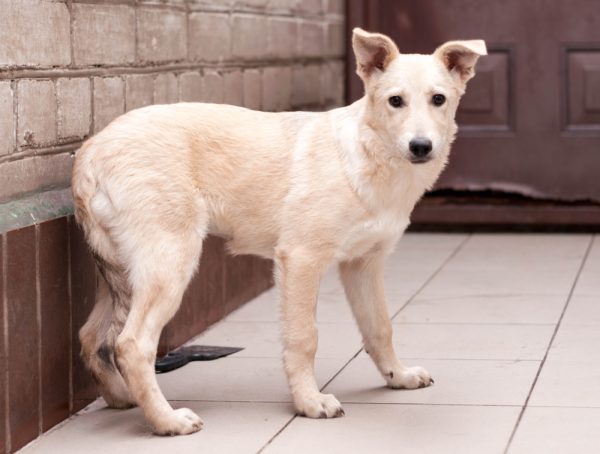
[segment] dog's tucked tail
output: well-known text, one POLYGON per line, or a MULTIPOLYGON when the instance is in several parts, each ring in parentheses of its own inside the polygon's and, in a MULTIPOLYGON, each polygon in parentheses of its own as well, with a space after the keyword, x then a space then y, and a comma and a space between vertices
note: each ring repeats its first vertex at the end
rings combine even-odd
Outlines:
POLYGON ((118 369, 115 354, 115 344, 127 318, 131 293, 125 270, 119 263, 115 244, 111 239, 109 228, 98 217, 97 209, 102 203, 105 197, 99 188, 90 157, 89 141, 79 151, 73 167, 72 186, 75 217, 82 229, 94 256, 97 265, 95 306, 87 321, 78 333, 82 346, 81 355, 109 406, 117 408, 129 407, 134 405, 125 382, 118 369))

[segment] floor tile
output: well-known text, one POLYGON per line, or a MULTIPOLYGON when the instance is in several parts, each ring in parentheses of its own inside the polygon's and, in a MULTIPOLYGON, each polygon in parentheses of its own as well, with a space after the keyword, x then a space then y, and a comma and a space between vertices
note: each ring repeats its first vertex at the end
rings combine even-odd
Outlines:
MULTIPOLYGON (((353 316, 352 311, 345 297, 336 297, 324 296, 320 298, 317 307, 317 313, 316 318, 319 323, 346 323, 355 325, 355 320, 353 316)), ((386 301, 388 309, 388 313, 391 317, 401 309, 406 304, 410 297, 408 294, 404 296, 388 297, 386 301)))
POLYGON ((439 271, 452 252, 448 250, 434 250, 435 254, 431 254, 426 258, 411 259, 411 257, 405 257, 403 262, 392 266, 388 265, 384 272, 385 285, 384 285, 386 297, 391 301, 398 300, 405 301, 414 295, 439 271))
MULTIPOLYGON (((459 324, 406 324, 394 323, 394 344, 396 352, 400 357, 411 358, 450 359, 490 359, 513 360, 541 360, 544 355, 554 329, 553 325, 503 325, 493 324, 489 325, 459 324)), ((367 355, 362 351, 361 356, 367 355)))
MULTIPOLYGON (((432 244, 427 244, 427 236, 416 234, 409 234, 400 240, 399 248, 386 260, 385 273, 385 291, 390 315, 394 314, 431 278, 466 238, 464 235, 442 235, 432 237, 432 244)), ((347 302, 336 270, 330 270, 322 279, 317 310, 317 320, 321 322, 354 322, 351 310, 347 302)))
POLYGON ((400 251, 415 248, 420 250, 427 249, 443 248, 444 249, 453 249, 461 245, 470 235, 459 233, 429 233, 409 232, 404 234, 398 243, 397 250, 400 251))
MULTIPOLYGON (((443 262, 449 252, 441 250, 443 253, 427 262, 427 266, 417 270, 412 270, 405 272, 397 268, 387 267, 385 271, 385 292, 390 314, 394 314, 399 309, 418 291, 443 262)), ((347 301, 342 285, 337 276, 328 273, 321 283, 317 308, 317 320, 321 322, 349 322, 353 321, 352 313, 347 301)))
POLYGON ((474 235, 424 290, 418 295, 424 298, 444 298, 456 296, 556 294, 554 295, 568 295, 579 269, 589 242, 589 236, 517 235, 474 235))
POLYGON ((200 402, 176 402, 175 408, 188 407, 198 413, 205 423, 203 430, 192 435, 173 437, 159 437, 151 435, 139 409, 123 410, 114 410, 102 408, 84 412, 32 444, 21 452, 25 454, 61 452, 59 454, 131 454, 136 453, 153 454, 176 453, 180 454, 195 453, 219 454, 234 453, 255 453, 291 418, 292 410, 290 404, 228 403, 200 402))
MULTIPOLYGON (((394 320, 394 348, 407 366, 425 366, 436 380, 434 386, 417 390, 389 390, 365 351, 347 363, 363 345, 334 266, 322 279, 317 310, 319 349, 315 363, 317 380, 321 386, 333 379, 324 392, 334 393, 344 404, 346 417, 332 420, 312 420, 298 416, 286 427, 294 411, 282 366, 278 299, 276 289, 266 292, 209 329, 190 343, 246 347, 241 353, 213 362, 196 362, 158 378, 162 389, 175 407, 187 406, 197 411, 207 424, 201 433, 185 437, 161 438, 152 436, 139 410, 117 411, 102 408, 102 401, 31 445, 24 452, 98 453, 173 452, 255 453, 266 445, 265 453, 388 453, 407 452, 432 453, 503 453, 580 268, 591 239, 590 235, 488 234, 458 235, 407 233, 385 267, 385 282, 390 314, 402 309, 394 320)), ((598 452, 600 416, 600 362, 596 359, 600 346, 600 240, 595 240, 574 292, 520 424, 510 452, 598 452)))
MULTIPOLYGON (((276 289, 264 293, 254 300, 237 310, 227 317, 227 321, 244 322, 278 322, 280 312, 276 289)), ((317 321, 322 322, 335 322, 354 323, 354 319, 349 305, 342 290, 341 285, 333 291, 321 290, 317 304, 317 321)), ((397 310, 405 303, 405 299, 395 299, 389 303, 390 312, 397 310)))
MULTIPOLYGON (((168 400, 178 400, 235 401, 292 402, 281 358, 255 358, 229 357, 214 361, 202 362, 193 362, 180 369, 164 374, 158 374, 158 380, 161 388, 168 400)), ((321 387, 343 367, 347 360, 343 358, 316 359, 315 364, 317 383, 321 387)))
POLYGON ((466 265, 460 265, 453 261, 436 276, 418 296, 425 298, 440 298, 468 296, 545 295, 556 295, 567 296, 571 289, 579 267, 578 262, 540 269, 537 265, 524 265, 518 266, 510 261, 501 265, 492 265, 489 260, 485 265, 480 262, 466 265))
POLYGON ((447 404, 482 405, 523 405, 526 399, 540 362, 534 361, 461 360, 441 360, 411 359, 403 361, 407 366, 418 365, 428 370, 435 380, 435 384, 427 388, 412 390, 393 390, 386 387, 383 379, 369 358, 356 358, 326 387, 325 392, 332 393, 342 402, 447 404))
POLYGON ((333 295, 343 297, 343 287, 339 277, 339 274, 336 266, 331 266, 329 270, 322 276, 320 283, 320 295, 333 295))
POLYGON ((312 420, 305 418, 297 418, 264 450, 264 454, 279 453, 325 453, 329 454, 368 453, 375 453, 379 454, 413 452, 424 454, 434 453, 489 454, 502 452, 507 442, 519 412, 519 407, 428 406, 424 405, 354 404, 345 405, 346 417, 324 420, 312 420))
POLYGON ((258 297, 247 303, 227 316, 226 320, 229 321, 254 322, 275 322, 279 321, 279 304, 277 290, 273 288, 258 296, 258 297))
POLYGON ((559 360, 578 361, 592 363, 599 362, 600 342, 600 330, 597 325, 581 324, 561 324, 556 336, 548 353, 548 360, 559 360))
POLYGON ((404 296, 409 296, 413 294, 439 270, 450 258, 456 251, 459 246, 464 242, 465 238, 460 238, 460 241, 453 242, 449 247, 399 247, 386 261, 384 272, 385 272, 385 282, 386 292, 389 297, 404 296))
MULTIPOLYGON (((597 327, 600 326, 600 294, 597 296, 574 294, 569 303, 565 312, 561 325, 593 325, 597 327)), ((600 271, 597 275, 600 276, 600 271)))
POLYGON ((547 234, 535 233, 528 234, 516 233, 479 233, 472 236, 468 243, 468 250, 493 251, 497 253, 509 252, 519 254, 523 256, 530 255, 533 253, 547 255, 549 254, 564 257, 568 257, 574 254, 583 254, 589 243, 591 236, 588 234, 555 234, 551 233, 547 234))
POLYGON ((529 404, 535 406, 563 406, 586 407, 600 407, 600 371, 600 361, 590 362, 558 360, 549 359, 545 362, 531 397, 529 404))
POLYGON ((572 408, 527 408, 524 414, 514 439, 509 450, 509 454, 537 454, 560 453, 595 454, 599 452, 600 442, 600 409, 572 408))
MULTIPOLYGON (((235 354, 239 357, 281 357, 282 345, 280 334, 280 324, 276 322, 231 322, 225 321, 217 324, 190 342, 208 345, 216 345, 236 347, 244 347, 243 351, 235 354)), ((318 325, 319 343, 317 357, 322 358, 350 358, 362 347, 362 339, 356 326, 346 323, 334 324, 323 323, 318 325)))
MULTIPOLYGON (((316 315, 317 322, 332 323, 355 323, 351 308, 344 295, 321 295, 317 304, 316 315)), ((388 311, 392 313, 400 308, 403 303, 404 305, 404 300, 388 301, 388 311)))
POLYGON ((566 301, 567 297, 560 295, 504 295, 470 296, 466 295, 443 298, 431 298, 417 297, 407 305, 395 319, 396 322, 422 323, 432 322, 437 323, 489 323, 512 324, 520 323, 531 324, 552 324, 558 321, 566 301))
MULTIPOLYGON (((400 241, 396 251, 388 258, 385 269, 386 283, 386 292, 390 314, 394 314, 431 276, 466 238, 466 235, 428 235, 411 233, 404 236, 400 241)), ((354 322, 351 310, 346 300, 336 267, 332 266, 324 276, 321 281, 317 311, 317 320, 321 322, 354 322)), ((260 322, 279 321, 279 315, 278 294, 276 289, 272 289, 237 310, 227 317, 228 321, 260 322)))

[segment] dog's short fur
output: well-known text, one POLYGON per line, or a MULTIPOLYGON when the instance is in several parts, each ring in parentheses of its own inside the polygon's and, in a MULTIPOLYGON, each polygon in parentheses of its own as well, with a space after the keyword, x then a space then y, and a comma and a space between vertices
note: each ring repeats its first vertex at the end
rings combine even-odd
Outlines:
POLYGON ((320 277, 331 262, 337 262, 348 299, 360 329, 365 347, 390 388, 419 388, 433 383, 429 373, 420 367, 406 367, 397 360, 392 344, 392 329, 384 297, 382 264, 409 223, 409 216, 417 200, 433 185, 445 164, 456 132, 455 111, 479 56, 487 53, 483 41, 446 42, 431 55, 402 55, 388 37, 355 29, 352 37, 358 72, 364 83, 366 96, 349 106, 322 113, 263 113, 232 106, 192 103, 152 106, 126 113, 82 146, 76 157, 72 179, 76 216, 96 257, 99 272, 96 307, 80 333, 83 356, 109 406, 120 408, 138 404, 157 434, 188 434, 200 429, 203 421, 189 409, 172 409, 159 389, 153 368, 160 331, 178 309, 182 295, 199 262, 203 240, 208 233, 225 237, 231 253, 255 254, 274 259, 280 292, 284 364, 297 412, 312 418, 343 416, 342 406, 333 395, 321 393, 315 381, 313 364, 318 341, 314 315, 320 277), (431 152, 413 144, 431 142, 431 152))

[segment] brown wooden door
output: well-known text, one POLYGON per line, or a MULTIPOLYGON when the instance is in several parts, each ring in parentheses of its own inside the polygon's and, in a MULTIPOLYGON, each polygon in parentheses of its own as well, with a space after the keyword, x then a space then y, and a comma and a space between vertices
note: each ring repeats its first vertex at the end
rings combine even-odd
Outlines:
MULTIPOLYGON (((364 2, 349 0, 349 26, 358 25, 390 35, 397 43, 402 52, 429 53, 445 40, 483 38, 488 44, 489 56, 480 59, 476 77, 470 82, 458 114, 460 130, 448 167, 437 184, 437 189, 491 189, 550 199, 600 201, 600 0, 422 0, 416 1, 380 0, 364 2)), ((357 99, 363 92, 357 77, 351 76, 348 93, 351 100, 357 99)), ((353 72, 353 60, 349 64, 349 73, 353 72)))

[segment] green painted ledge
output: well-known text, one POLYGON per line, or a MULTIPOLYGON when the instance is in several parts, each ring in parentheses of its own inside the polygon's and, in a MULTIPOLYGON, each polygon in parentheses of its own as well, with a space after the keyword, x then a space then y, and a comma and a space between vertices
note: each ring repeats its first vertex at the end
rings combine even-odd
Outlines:
POLYGON ((9 231, 40 223, 45 221, 64 216, 73 214, 73 206, 71 188, 62 188, 25 196, 21 198, 9 201, 4 203, 0 203, 0 234, 9 231))

